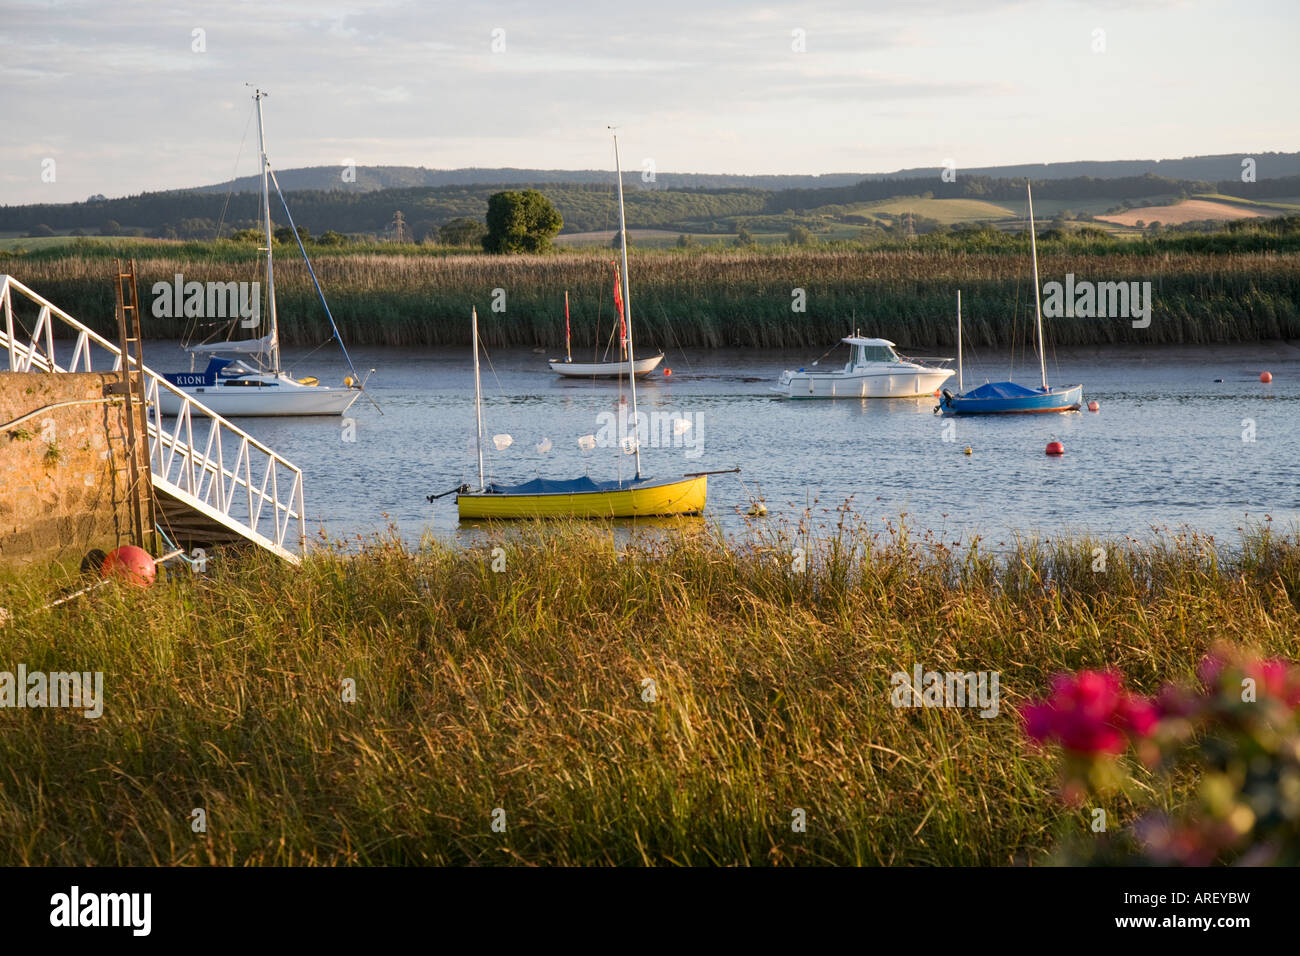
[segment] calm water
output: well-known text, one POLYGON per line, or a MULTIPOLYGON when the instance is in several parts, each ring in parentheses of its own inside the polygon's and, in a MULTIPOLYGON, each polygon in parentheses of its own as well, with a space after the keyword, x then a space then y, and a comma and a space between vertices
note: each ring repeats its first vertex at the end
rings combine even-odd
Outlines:
MULTIPOLYGON (((743 473, 710 478, 709 513, 728 530, 740 531, 752 497, 762 494, 772 520, 797 519, 815 498, 818 515, 854 495, 854 509, 879 526, 905 512, 916 528, 998 539, 1015 532, 1055 535, 1063 530, 1110 535, 1149 535, 1152 527, 1188 525, 1232 541, 1245 517, 1300 521, 1300 348, 1272 344, 1234 347, 1058 350, 1048 372, 1054 384, 1083 383, 1085 400, 1099 400, 1102 410, 1064 415, 945 419, 933 414, 934 400, 788 401, 768 390, 783 369, 809 365, 817 352, 670 352, 671 378, 657 374, 637 389, 642 411, 682 414, 693 427, 677 440, 695 447, 643 447, 643 471, 658 478, 740 465, 743 473), (1065 444, 1064 458, 1045 457, 1044 446, 1053 438, 1065 444), (1254 421, 1255 442, 1242 441, 1247 419, 1254 421), (1275 376, 1269 387, 1257 381, 1264 368, 1275 376)), ((427 530, 453 536, 457 527, 454 495, 430 504, 424 497, 474 480, 472 374, 468 349, 354 349, 358 369, 378 368, 368 387, 383 415, 362 398, 348 414, 356 423, 352 442, 338 419, 244 419, 239 424, 304 469, 310 528, 339 538, 381 530, 391 521, 411 540, 427 530)), ((514 350, 493 353, 483 368, 486 434, 510 434, 512 446, 488 452, 489 476, 506 481, 588 474, 597 479, 630 473, 632 459, 615 447, 581 451, 576 439, 597 432, 618 408, 618 385, 562 380, 548 372, 545 354, 514 350)), ((304 359, 304 350, 286 352, 286 364, 295 372, 338 383, 347 370, 337 350, 327 347, 304 359)), ((175 344, 154 343, 145 358, 155 369, 180 370, 189 364, 175 344)), ((965 386, 1007 377, 1007 359, 984 354, 965 386)), ((1037 369, 1020 362, 1015 378, 1032 385, 1037 369)))

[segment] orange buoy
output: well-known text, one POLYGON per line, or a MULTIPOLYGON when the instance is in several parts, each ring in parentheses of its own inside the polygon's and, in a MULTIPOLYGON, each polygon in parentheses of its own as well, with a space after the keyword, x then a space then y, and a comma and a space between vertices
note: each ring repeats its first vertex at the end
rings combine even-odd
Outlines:
POLYGON ((935 389, 933 393, 933 397, 939 398, 941 394, 941 390, 937 388, 938 389, 935 389))
POLYGON ((1260 374, 1260 381, 1266 384, 1271 383, 1272 379, 1271 372, 1265 371, 1260 374))
POLYGON ((100 571, 102 577, 115 576, 124 583, 139 587, 148 587, 155 581, 156 567, 153 557, 146 551, 138 546, 126 545, 110 551, 104 559, 100 571))
POLYGON ((671 376, 673 371, 669 368, 665 368, 663 373, 665 377, 671 376))
POLYGON ((1064 447, 1062 443, 1058 441, 1052 441, 1047 444, 1045 453, 1050 456, 1059 456, 1065 453, 1064 447))
POLYGON ((1090 412, 1099 412, 1099 403, 1095 400, 1089 402, 1087 407, 1090 412))

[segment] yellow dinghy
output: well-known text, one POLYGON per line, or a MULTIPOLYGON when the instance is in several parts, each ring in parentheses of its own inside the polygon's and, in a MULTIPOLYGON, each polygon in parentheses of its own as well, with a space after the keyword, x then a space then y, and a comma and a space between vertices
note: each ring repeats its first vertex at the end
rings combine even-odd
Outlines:
POLYGON ((535 479, 519 485, 505 486, 490 484, 481 492, 458 493, 457 502, 459 519, 616 518, 701 514, 706 503, 707 475, 700 474, 676 479, 644 479, 598 482, 586 477, 572 480, 535 479))
MULTIPOLYGON (((486 481, 477 309, 471 308, 471 328, 474 353, 475 419, 478 466, 477 490, 463 484, 456 492, 459 519, 467 520, 572 518, 595 519, 701 515, 706 505, 707 475, 724 472, 698 472, 671 479, 655 479, 642 476, 640 444, 634 433, 619 443, 627 454, 635 455, 635 477, 598 482, 587 476, 563 480, 541 478, 510 485, 486 481)), ((622 257, 622 293, 619 299, 622 311, 625 354, 629 371, 636 368, 627 262, 626 223, 617 137, 614 141, 622 257)), ((631 391, 631 422, 637 422, 636 375, 628 374, 631 391)), ((578 445, 587 450, 595 446, 595 436, 583 436, 578 445)), ((496 448, 503 449, 512 442, 508 435, 500 435, 496 448)), ((453 492, 426 496, 431 501, 453 492)))

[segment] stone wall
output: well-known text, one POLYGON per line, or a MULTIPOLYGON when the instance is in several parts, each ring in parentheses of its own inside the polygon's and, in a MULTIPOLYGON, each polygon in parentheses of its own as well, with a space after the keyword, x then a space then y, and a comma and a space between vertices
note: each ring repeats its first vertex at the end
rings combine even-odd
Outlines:
MULTIPOLYGON (((0 372, 0 563, 77 561, 94 547, 108 551, 119 545, 131 543, 130 494, 126 439, 126 408, 123 396, 108 394, 120 377, 116 374, 57 374, 0 372), (37 413, 21 423, 11 424, 28 413, 37 413), (87 403, 60 406, 64 402, 87 403)), ((147 441, 139 441, 141 479, 148 483, 147 441)))

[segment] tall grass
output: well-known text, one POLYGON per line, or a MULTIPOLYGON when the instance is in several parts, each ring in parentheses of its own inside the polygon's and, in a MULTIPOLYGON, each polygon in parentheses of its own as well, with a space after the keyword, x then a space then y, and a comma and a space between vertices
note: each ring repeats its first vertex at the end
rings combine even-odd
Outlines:
MULTIPOLYGON (((53 611, 41 611, 55 579, 0 581, 0 602, 16 615, 0 632, 4 670, 104 670, 107 700, 100 720, 55 710, 0 710, 0 864, 1003 864, 1045 861, 1056 838, 1089 822, 1053 800, 1053 761, 1023 746, 1013 710, 1059 670, 1117 664, 1140 691, 1191 672, 1213 640, 1234 640, 1295 657, 1300 626, 1300 540, 1260 533, 1231 553, 1194 534, 1149 542, 1032 541, 1001 557, 927 538, 866 536, 850 522, 823 538, 781 530, 729 544, 705 529, 616 538, 608 530, 524 527, 457 551, 431 540, 412 550, 385 536, 356 549, 320 549, 298 569, 261 559, 213 560, 208 574, 159 583, 149 593, 114 586, 53 611), (971 710, 893 708, 889 676, 916 663, 933 670, 992 670, 1001 673, 1001 713, 987 720, 971 710), (1093 572, 1095 546, 1109 548, 1107 571, 1093 572), (207 832, 193 832, 190 812, 206 809, 207 832), (492 571, 491 547, 505 549, 506 570, 492 571), (340 699, 343 679, 356 681, 355 703, 340 699), (796 809, 807 811, 806 833, 791 829, 796 809), (792 565, 793 548, 805 548, 806 571, 792 565), (505 810, 505 832, 491 829, 495 809, 505 810)), ((1132 808, 1119 804, 1109 814, 1118 827, 1132 808)))
MULTIPOLYGON (((954 297, 962 289, 966 337, 975 346, 1003 347, 1030 341, 1033 311, 1027 244, 1012 238, 997 239, 996 247, 974 252, 939 236, 929 245, 763 251, 633 252, 632 303, 641 342, 660 347, 821 347, 856 327, 912 347, 950 347, 955 340, 954 297), (794 311, 796 288, 805 290, 806 311, 794 311)), ((316 256, 315 267, 346 341, 357 344, 467 345, 469 307, 477 304, 490 344, 556 348, 563 344, 563 293, 570 292, 574 345, 583 350, 606 342, 613 321, 611 251, 591 250, 535 257, 423 252, 416 246, 377 251, 329 252, 316 256), (495 289, 504 290, 505 313, 489 311, 495 289)), ((1181 244, 1125 243, 1121 252, 1102 242, 1044 242, 1040 266, 1044 283, 1073 272, 1078 279, 1152 282, 1154 305, 1151 327, 1135 330, 1127 319, 1050 319, 1049 340, 1056 347, 1110 343, 1203 343, 1300 337, 1300 252, 1263 250, 1227 253, 1188 250, 1181 244)), ((101 250, 80 246, 11 258, 3 267, 69 312, 105 332, 113 331, 110 263, 101 250)), ((175 273, 200 281, 256 278, 253 247, 226 242, 118 250, 137 257, 142 302, 148 307, 154 282, 171 282, 175 273)), ((328 326, 301 260, 292 251, 278 257, 276 270, 282 338, 288 343, 316 343, 328 338, 328 326)), ((146 336, 173 339, 186 333, 186 319, 155 318, 145 309, 146 336)))

